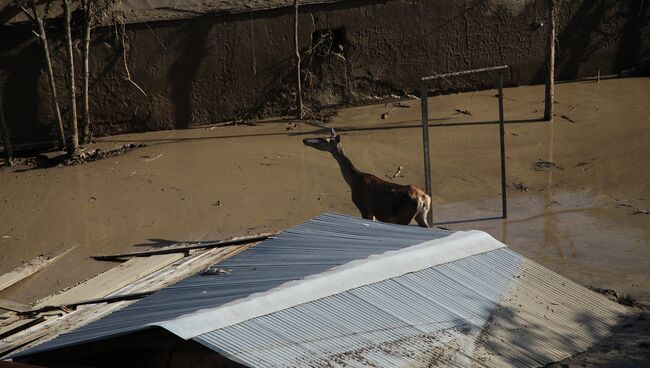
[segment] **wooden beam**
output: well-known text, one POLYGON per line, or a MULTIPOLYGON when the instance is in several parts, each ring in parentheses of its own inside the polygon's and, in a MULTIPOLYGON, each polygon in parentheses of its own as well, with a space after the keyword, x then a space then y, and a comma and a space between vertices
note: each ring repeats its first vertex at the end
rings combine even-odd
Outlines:
POLYGON ((176 253, 187 253, 192 250, 216 248, 224 247, 234 245, 239 245, 257 242, 268 238, 278 234, 277 232, 273 233, 265 233, 247 237, 234 238, 230 240, 216 242, 200 243, 189 246, 176 246, 152 251, 134 252, 109 255, 102 255, 92 256, 93 259, 100 260, 106 260, 113 261, 131 257, 148 257, 154 255, 158 255, 176 253))
POLYGON ((61 254, 53 257, 44 256, 40 256, 8 273, 0 276, 0 291, 5 289, 26 278, 41 270, 57 260, 72 250, 74 247, 61 254))
POLYGON ((29 307, 23 304, 15 302, 8 300, 0 299, 0 309, 2 309, 15 312, 19 312, 24 311, 29 309, 29 307))
POLYGON ((4 339, 5 337, 10 336, 33 326, 42 322, 46 320, 46 316, 40 316, 36 318, 24 318, 13 323, 0 329, 0 339, 4 339))

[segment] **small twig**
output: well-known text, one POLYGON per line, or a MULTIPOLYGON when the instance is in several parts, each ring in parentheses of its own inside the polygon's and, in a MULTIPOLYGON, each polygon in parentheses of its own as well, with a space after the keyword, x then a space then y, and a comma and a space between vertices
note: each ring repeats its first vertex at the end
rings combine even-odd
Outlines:
POLYGON ((561 119, 562 118, 572 123, 574 123, 576 122, 572 119, 565 115, 561 115, 561 119))
MULTIPOLYGON (((132 80, 130 76, 128 76, 125 80, 129 82, 133 85, 145 96, 147 96, 146 92, 134 81, 132 80)), ((127 68, 127 72, 128 74, 128 70, 127 68)))
POLYGON ((396 178, 401 175, 403 168, 402 166, 399 166, 394 174, 391 176, 386 175, 387 178, 392 179, 396 178))
POLYGON ((34 21, 34 17, 28 12, 26 8, 24 8, 22 4, 18 4, 18 5, 20 9, 29 19, 29 20, 33 22, 34 21))
POLYGON ((148 157, 144 158, 144 161, 149 162, 149 161, 153 161, 163 156, 165 154, 161 153, 154 157, 148 157))
POLYGON ((166 49, 166 47, 157 35, 149 25, 146 21, 145 24, 147 27, 149 29, 156 39, 160 44, 163 48, 165 51, 166 49))

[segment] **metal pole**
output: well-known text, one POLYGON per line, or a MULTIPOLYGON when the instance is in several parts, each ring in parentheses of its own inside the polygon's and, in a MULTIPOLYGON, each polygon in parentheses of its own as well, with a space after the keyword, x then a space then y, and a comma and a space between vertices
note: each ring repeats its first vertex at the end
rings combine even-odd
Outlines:
MULTIPOLYGON (((432 196, 430 165, 429 133, 428 114, 428 102, 426 85, 423 82, 420 87, 420 96, 421 104, 423 144, 424 165, 425 181, 425 191, 427 195, 432 196)), ((428 218, 427 220, 430 226, 433 226, 433 211, 428 211, 428 218)))
POLYGON ((505 151, 504 132, 504 114, 503 91, 503 73, 499 71, 498 84, 499 108, 499 117, 500 139, 500 151, 501 173, 501 181, 502 203, 502 217, 507 219, 507 204, 506 181, 505 151))
POLYGON ((506 69, 508 68, 507 64, 502 66, 488 67, 484 68, 468 70, 456 72, 447 73, 443 74, 437 74, 430 76, 422 77, 420 81, 434 80, 434 79, 450 77, 459 76, 470 74, 483 72, 496 71, 506 69))

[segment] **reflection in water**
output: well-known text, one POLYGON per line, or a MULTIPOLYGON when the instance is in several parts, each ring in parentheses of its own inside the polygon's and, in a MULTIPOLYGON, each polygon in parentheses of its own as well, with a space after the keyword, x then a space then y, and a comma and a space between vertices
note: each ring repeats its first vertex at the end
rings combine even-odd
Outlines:
MULTIPOLYGON (((547 172, 547 180, 546 189, 544 192, 544 200, 542 212, 548 214, 544 218, 544 244, 545 248, 552 246, 554 247, 561 258, 565 258, 562 249, 559 245, 557 226, 557 218, 551 208, 553 201, 553 173, 554 169, 550 168, 547 172)), ((554 145, 555 141, 555 135, 554 128, 555 124, 551 121, 546 124, 548 128, 548 162, 554 162, 555 157, 555 149, 554 145)), ((546 249, 544 253, 549 253, 546 249)))

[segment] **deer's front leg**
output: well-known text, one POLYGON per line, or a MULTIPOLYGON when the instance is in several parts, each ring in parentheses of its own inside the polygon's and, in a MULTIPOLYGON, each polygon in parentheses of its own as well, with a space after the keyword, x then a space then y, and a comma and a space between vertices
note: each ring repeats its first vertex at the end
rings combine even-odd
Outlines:
POLYGON ((357 197, 353 195, 352 200, 353 202, 360 212, 362 218, 370 220, 374 220, 374 217, 368 206, 361 200, 357 197))

